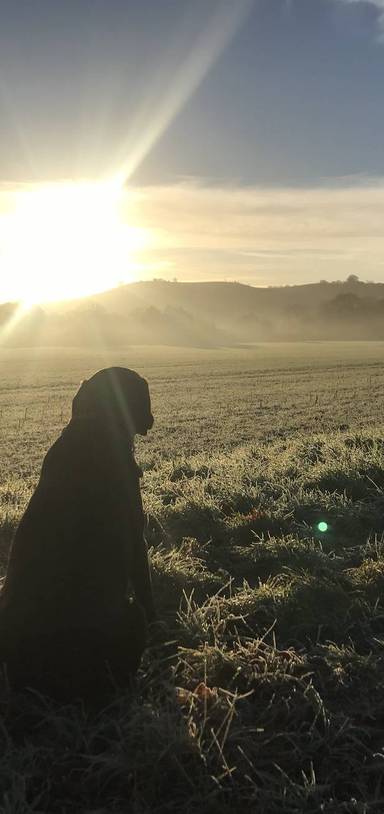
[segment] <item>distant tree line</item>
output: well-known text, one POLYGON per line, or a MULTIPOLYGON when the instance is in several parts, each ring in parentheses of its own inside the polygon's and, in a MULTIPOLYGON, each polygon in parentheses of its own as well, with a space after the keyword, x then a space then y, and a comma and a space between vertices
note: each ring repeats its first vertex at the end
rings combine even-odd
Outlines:
MULTIPOLYGON (((0 344, 20 346, 37 345, 79 345, 102 347, 137 344, 156 344, 204 347, 270 340, 384 339, 384 286, 364 283, 352 273, 345 281, 337 284, 322 282, 309 286, 278 288, 271 294, 264 289, 253 290, 252 300, 246 290, 245 295, 232 284, 211 291, 212 283, 197 287, 200 299, 191 299, 189 286, 177 283, 178 301, 187 305, 177 304, 161 289, 162 302, 159 306, 159 279, 146 284, 145 294, 147 302, 139 308, 137 299, 133 299, 131 308, 124 298, 110 309, 95 300, 85 300, 79 305, 60 311, 35 307, 25 310, 16 302, 8 302, 0 305, 0 344)), ((165 288, 175 292, 175 283, 169 282, 165 288)))

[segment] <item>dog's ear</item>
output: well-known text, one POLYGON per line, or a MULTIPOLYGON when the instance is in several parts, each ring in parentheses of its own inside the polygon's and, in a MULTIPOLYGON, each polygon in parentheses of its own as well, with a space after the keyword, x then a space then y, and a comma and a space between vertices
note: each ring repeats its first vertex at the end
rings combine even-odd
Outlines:
POLYGON ((86 390, 85 386, 89 380, 86 379, 81 382, 80 387, 75 396, 72 402, 72 418, 83 416, 87 414, 87 402, 85 390, 86 390))

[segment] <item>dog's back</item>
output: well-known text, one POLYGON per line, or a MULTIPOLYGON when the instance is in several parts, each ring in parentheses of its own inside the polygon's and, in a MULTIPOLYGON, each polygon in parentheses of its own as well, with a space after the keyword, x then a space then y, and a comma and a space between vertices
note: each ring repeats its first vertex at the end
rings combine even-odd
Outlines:
POLYGON ((81 625, 89 620, 95 623, 119 608, 124 600, 130 571, 130 538, 143 531, 139 478, 140 472, 129 446, 125 447, 96 421, 92 422, 74 418, 46 455, 38 485, 23 516, 15 536, 9 560, 7 575, 0 601, 0 607, 13 617, 13 632, 24 626, 60 626, 62 616, 62 624, 81 625))

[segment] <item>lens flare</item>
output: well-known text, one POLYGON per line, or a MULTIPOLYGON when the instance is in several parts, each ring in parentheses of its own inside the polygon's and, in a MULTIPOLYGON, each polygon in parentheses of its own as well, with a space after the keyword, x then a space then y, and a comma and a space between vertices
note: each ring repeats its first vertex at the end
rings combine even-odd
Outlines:
POLYGON ((328 524, 324 521, 320 521, 317 525, 318 530, 323 533, 325 533, 328 529, 328 524))

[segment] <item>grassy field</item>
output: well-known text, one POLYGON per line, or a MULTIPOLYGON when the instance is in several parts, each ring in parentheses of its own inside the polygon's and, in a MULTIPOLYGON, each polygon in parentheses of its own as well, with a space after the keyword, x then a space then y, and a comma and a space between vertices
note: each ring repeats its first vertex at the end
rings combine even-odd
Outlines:
POLYGON ((103 365, 118 364, 134 367, 149 379, 156 423, 151 433, 137 444, 137 458, 144 470, 143 491, 157 602, 163 625, 154 632, 135 690, 112 700, 110 707, 94 716, 79 707, 58 708, 42 698, 18 699, 10 704, 4 686, 1 692, 0 761, 1 814, 79 814, 178 812, 211 814, 247 810, 268 814, 310 812, 371 814, 384 812, 384 343, 312 343, 287 345, 275 344, 224 350, 153 349, 131 348, 102 357, 79 350, 0 351, 0 553, 3 568, 12 534, 38 476, 42 456, 68 419, 72 397, 82 379, 103 365), (317 530, 320 520, 329 524, 325 534, 317 530))

